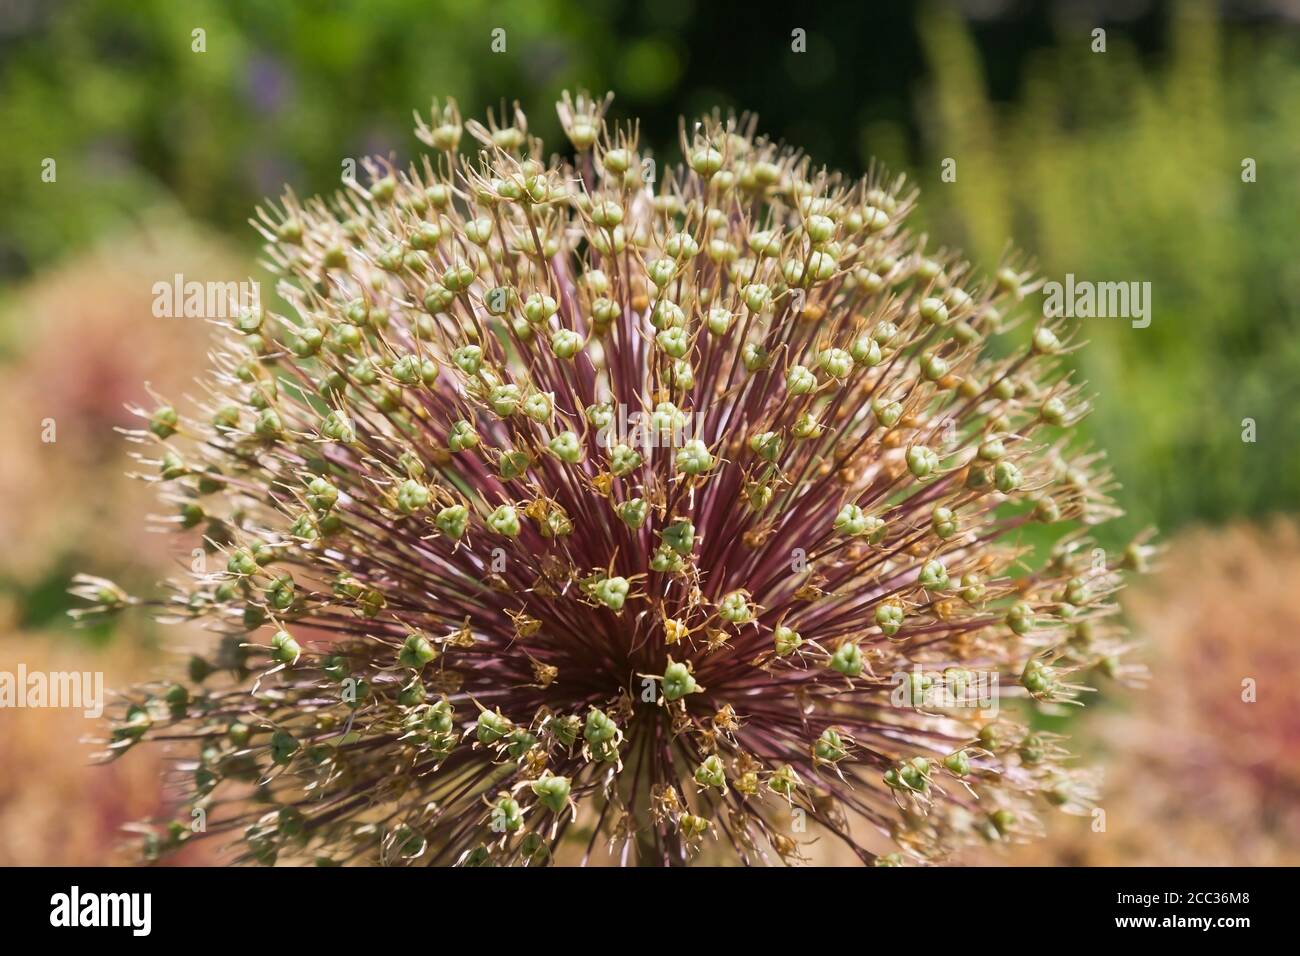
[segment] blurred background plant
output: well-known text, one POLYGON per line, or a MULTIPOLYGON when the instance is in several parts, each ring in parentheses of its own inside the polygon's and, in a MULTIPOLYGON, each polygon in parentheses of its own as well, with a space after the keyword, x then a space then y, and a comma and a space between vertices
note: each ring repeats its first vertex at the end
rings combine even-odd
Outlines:
MULTIPOLYGON (((1288 2, 1021 2, 808 5, 775 19, 696 0, 636 4, 625 0, 302 0, 292 3, 144 0, 0 0, 0 313, 0 406, 9 424, 0 447, 0 532, 10 544, 0 565, 0 618, 29 637, 79 647, 88 637, 67 635, 65 587, 74 568, 94 568, 136 584, 166 571, 173 557, 141 530, 154 504, 147 490, 121 478, 128 458, 112 427, 125 419, 122 403, 143 400, 145 380, 180 392, 203 357, 203 320, 153 318, 152 285, 182 272, 188 280, 265 278, 256 265, 258 237, 246 222, 257 201, 288 183, 301 196, 338 189, 345 162, 378 152, 404 162, 417 153, 409 117, 434 97, 456 96, 466 116, 517 98, 542 136, 559 135, 550 105, 564 86, 615 91, 614 115, 642 117, 642 139, 675 154, 677 118, 717 107, 757 110, 762 130, 804 145, 818 162, 853 171, 876 156, 920 184, 933 241, 961 247, 979 264, 995 262, 1008 238, 1033 254, 1046 278, 1152 282, 1152 325, 1140 330, 1119 319, 1083 320, 1091 345, 1073 357, 1103 399, 1085 425, 1112 457, 1128 518, 1102 530, 1108 547, 1151 521, 1164 531, 1300 509, 1300 341, 1295 318, 1300 279, 1293 238, 1300 201, 1300 17, 1288 2), (56 419, 58 443, 41 443, 42 421, 56 419), (956 159, 956 182, 941 181, 941 161, 956 159), (1254 159, 1258 182, 1242 182, 1244 159, 1254 159), (1254 419, 1257 441, 1242 442, 1244 418, 1254 419), (1093 53, 1095 28, 1105 28, 1105 53, 1093 53), (45 159, 57 162, 55 182, 42 181, 45 159)), ((153 629, 138 621, 120 637, 147 648, 153 629)))
POLYGON ((992 860, 1022 865, 1289 866, 1300 864, 1300 713, 1296 689, 1300 684, 1300 607, 1293 596, 1300 591, 1300 532, 1294 522, 1276 520, 1265 526, 1234 526, 1217 531, 1193 530, 1172 544, 1151 587, 1136 591, 1126 600, 1135 630, 1148 636, 1154 680, 1148 689, 1094 720, 1086 715, 1075 732, 1108 768, 1101 829, 1092 818, 1054 818, 1047 839, 992 860))

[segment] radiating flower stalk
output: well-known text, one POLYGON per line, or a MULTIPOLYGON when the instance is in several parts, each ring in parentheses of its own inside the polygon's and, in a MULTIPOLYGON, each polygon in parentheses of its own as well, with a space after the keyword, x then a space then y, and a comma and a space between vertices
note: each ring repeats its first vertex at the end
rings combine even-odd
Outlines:
MULTIPOLYGON (((1052 705, 1076 702, 1090 667, 1125 676, 1114 598, 1122 574, 1150 551, 1141 538, 1122 555, 1097 557, 1086 528, 1115 514, 1102 457, 1070 440, 1088 403, 1059 360, 1074 345, 1059 323, 1035 327, 1028 345, 984 354, 1036 281, 1012 259, 988 279, 905 228, 916 194, 878 169, 853 182, 755 134, 753 118, 711 115, 681 130, 684 166, 654 168, 632 128, 605 122, 606 101, 565 95, 559 114, 577 158, 546 161, 521 112, 464 125, 454 104, 435 105, 416 133, 432 152, 405 170, 367 160, 368 185, 352 182, 331 200, 284 198, 255 218, 285 306, 232 320, 200 401, 139 410, 142 468, 175 510, 170 524, 210 559, 164 599, 145 602, 89 577, 77 588, 103 611, 150 603, 171 620, 201 619, 217 636, 183 682, 137 688, 111 730, 111 756, 151 738, 181 749, 191 808, 203 810, 206 836, 235 838, 240 860, 440 864, 534 864, 564 860, 650 864, 799 861, 814 833, 844 841, 866 863, 930 862, 971 840, 1013 841, 1035 832, 1037 807, 1086 810, 1091 776, 1070 766, 1060 740, 981 713, 961 693, 980 677, 997 677, 1002 693, 1052 705), (1059 529, 1053 552, 1035 569, 1019 531, 1035 522, 1059 529)), ((150 855, 198 837, 185 814, 153 834, 150 855)))

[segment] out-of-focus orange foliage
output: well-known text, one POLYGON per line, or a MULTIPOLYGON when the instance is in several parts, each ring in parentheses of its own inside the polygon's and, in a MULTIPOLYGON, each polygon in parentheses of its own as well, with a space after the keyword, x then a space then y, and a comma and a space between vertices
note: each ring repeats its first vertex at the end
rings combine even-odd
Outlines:
MULTIPOLYGON (((144 483, 129 478, 128 444, 113 426, 137 424, 123 404, 149 401, 143 381, 178 394, 186 388, 207 347, 209 327, 202 318, 156 318, 153 308, 155 282, 172 283, 177 272, 190 281, 238 281, 239 259, 170 214, 146 214, 140 226, 43 275, 8 299, 0 317, 8 353, 0 366, 0 499, 1 581, 19 594, 70 564, 148 580, 168 574, 172 543, 166 536, 146 533, 146 515, 157 510, 156 497, 144 483), (55 441, 45 442, 51 422, 55 441)), ((139 755, 101 767, 90 763, 96 747, 80 739, 105 734, 107 728, 78 709, 5 709, 0 712, 0 865, 95 865, 136 862, 138 853, 124 847, 123 823, 167 813, 160 754, 139 755)), ((128 631, 119 631, 108 649, 97 649, 65 633, 26 633, 14 619, 22 598, 10 596, 0 611, 0 671, 16 673, 21 662, 30 671, 104 671, 106 691, 153 676, 159 658, 128 631)), ((213 854, 190 849, 175 860, 192 863, 213 854)))
POLYGON ((1078 735, 1098 750, 1107 774, 1101 805, 1105 812, 1105 832, 1094 832, 1092 819, 1057 819, 1046 842, 1019 848, 1000 860, 1027 865, 1300 865, 1300 531, 1294 523, 1279 520, 1268 526, 1192 532, 1178 539, 1161 562, 1162 570, 1145 588, 1135 588, 1127 602, 1136 634, 1150 641, 1151 685, 1120 702, 1123 709, 1086 722, 1078 735))
MULTIPOLYGON (((142 753, 104 765, 92 764, 91 757, 100 747, 82 739, 104 735, 105 724, 85 715, 81 708, 4 708, 0 722, 0 866, 33 865, 113 865, 139 862, 139 843, 121 828, 127 823, 153 817, 171 818, 170 806, 163 789, 163 754, 142 753)), ((151 676, 156 657, 125 637, 102 649, 85 646, 65 636, 21 635, 0 638, 0 670, 15 675, 21 662, 29 673, 103 671, 106 698, 112 689, 151 676)), ((218 848, 215 840, 211 847, 190 847, 169 863, 211 863, 218 848)))
POLYGON ((170 215, 147 216, 142 225, 43 275, 9 300, 0 319, 13 352, 0 367, 0 419, 7 424, 0 442, 0 540, 22 545, 6 547, 0 557, 0 577, 30 585, 72 554, 80 565, 121 570, 144 561, 158 564, 169 546, 162 536, 144 533, 141 517, 157 504, 148 488, 128 478, 127 444, 113 426, 138 424, 123 407, 128 401, 151 405, 143 382, 177 395, 188 387, 206 349, 210 327, 202 318, 158 318, 153 313, 155 282, 172 283, 177 272, 188 281, 237 281, 241 276, 237 258, 170 215), (55 441, 44 441, 52 422, 55 441))

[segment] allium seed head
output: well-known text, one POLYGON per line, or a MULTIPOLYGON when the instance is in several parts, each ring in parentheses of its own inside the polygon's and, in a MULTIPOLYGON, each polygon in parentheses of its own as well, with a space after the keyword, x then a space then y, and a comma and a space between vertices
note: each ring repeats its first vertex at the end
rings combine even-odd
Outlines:
MULTIPOLYGON (((935 860, 966 841, 1019 839, 1070 777, 1060 746, 967 700, 981 677, 1009 696, 1073 703, 1082 688, 1072 676, 1123 650, 1112 616, 1124 558, 1099 560, 1081 528, 1114 515, 1100 456, 1075 448, 1068 431, 1086 408, 1060 361, 1070 334, 1042 325, 1026 346, 983 351, 1033 283, 1014 262, 987 278, 907 230, 915 193, 877 169, 853 182, 755 134, 753 118, 710 115, 681 135, 686 164, 651 172, 635 129, 605 123, 608 101, 564 95, 559 117, 578 158, 547 161, 522 112, 464 124, 454 103, 436 105, 416 133, 434 152, 403 170, 368 160, 369 185, 257 211, 282 306, 232 321, 198 404, 141 409, 140 455, 187 536, 213 558, 158 604, 167 618, 202 620, 218 637, 190 666, 191 686, 142 687, 111 730, 111 754, 156 737, 193 743, 181 766, 210 833, 239 841, 241 860, 478 864, 604 859, 665 865, 704 859, 799 860, 802 819, 881 864, 935 860), (1029 571, 1015 532, 1028 522, 1069 523, 1045 566, 1029 571), (899 848, 878 860, 858 839, 870 829, 899 848)), ((106 611, 139 602, 94 578, 78 590, 106 611)))

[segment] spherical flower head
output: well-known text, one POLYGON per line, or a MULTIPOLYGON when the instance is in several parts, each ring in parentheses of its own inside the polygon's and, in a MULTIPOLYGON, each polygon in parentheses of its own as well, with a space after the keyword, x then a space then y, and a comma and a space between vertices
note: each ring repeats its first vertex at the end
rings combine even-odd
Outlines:
MULTIPOLYGON (((435 104, 416 132, 434 155, 403 170, 371 159, 341 197, 269 203, 254 219, 277 279, 277 308, 233 315, 191 404, 154 397, 131 437, 184 549, 210 556, 156 600, 130 597, 101 578, 78 578, 74 590, 99 614, 152 606, 164 621, 195 620, 213 635, 181 680, 138 688, 104 734, 111 757, 156 738, 190 750, 189 810, 218 810, 239 861, 270 863, 301 858, 414 865, 536 864, 564 859, 571 841, 625 863, 798 861, 802 853, 788 821, 798 809, 818 838, 848 842, 860 858, 889 865, 942 859, 963 843, 1024 839, 1051 807, 1083 813, 1059 740, 961 704, 985 680, 1044 706, 1080 701, 1082 669, 1122 675, 1125 642, 1114 611, 1123 570, 1147 564, 1145 542, 1097 568, 1086 529, 1113 515, 1099 453, 1076 448, 1071 432, 1089 405, 1060 363, 1072 348, 1060 326, 1040 326, 1025 345, 998 340, 1035 279, 1013 258, 986 273, 910 230, 916 193, 880 170, 856 181, 757 134, 753 119, 717 113, 681 127, 681 164, 650 178, 635 125, 608 122, 609 100, 566 95, 558 110, 573 159, 554 157, 519 110, 463 121, 453 103, 435 104), (1022 523, 1058 542, 1038 564, 1019 542, 1022 523)), ((185 817, 150 834, 155 852, 178 847, 185 817)))

